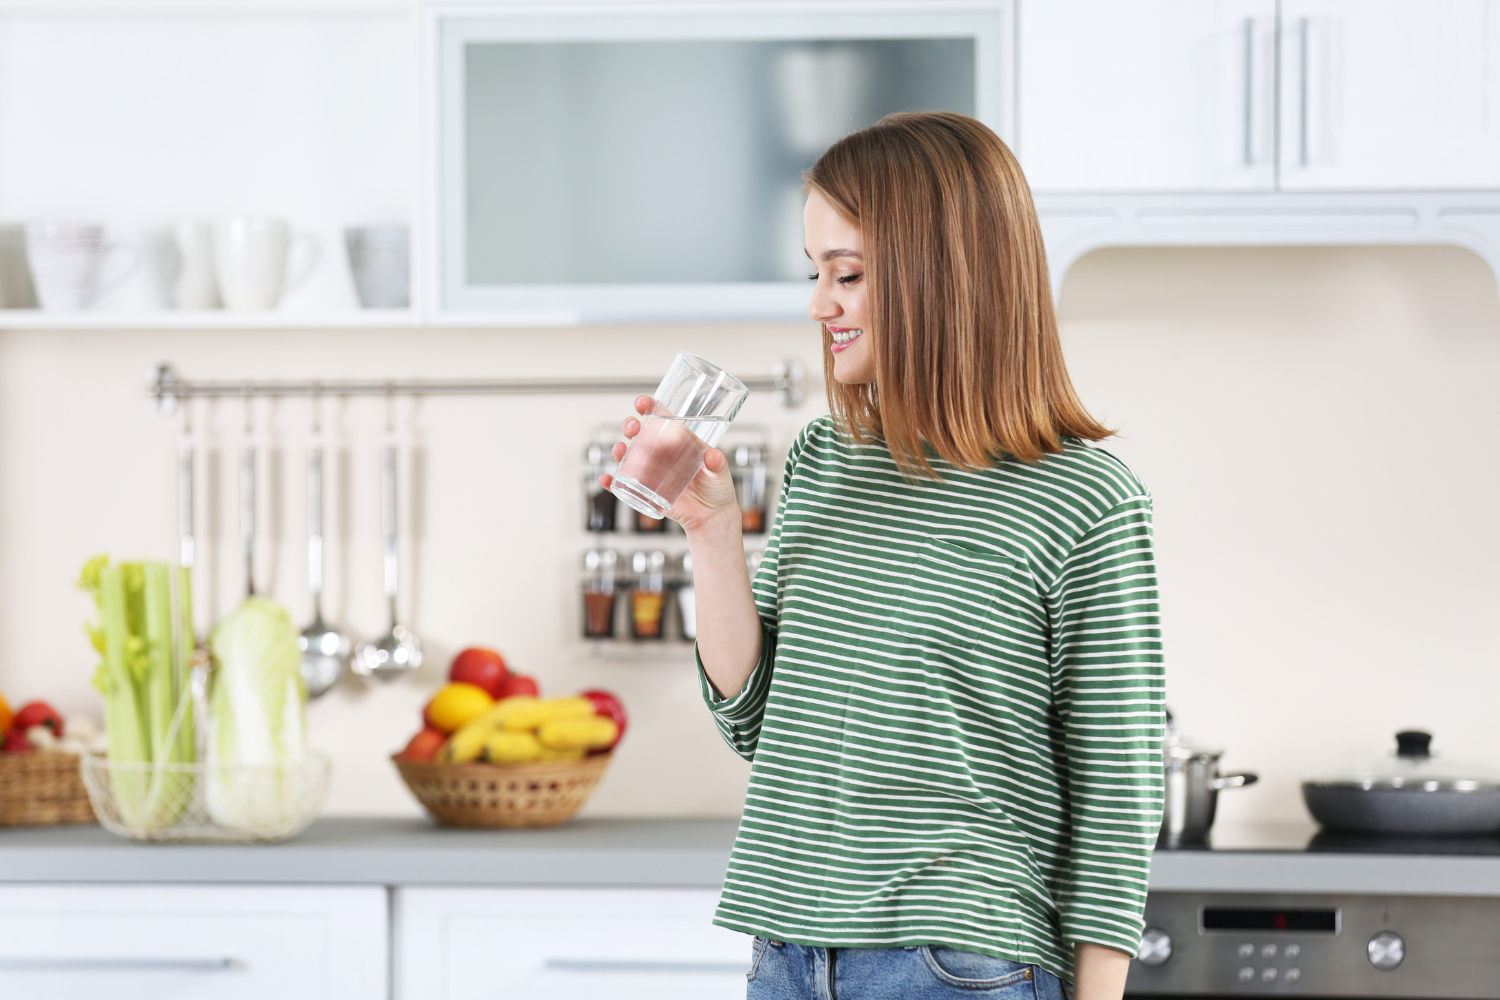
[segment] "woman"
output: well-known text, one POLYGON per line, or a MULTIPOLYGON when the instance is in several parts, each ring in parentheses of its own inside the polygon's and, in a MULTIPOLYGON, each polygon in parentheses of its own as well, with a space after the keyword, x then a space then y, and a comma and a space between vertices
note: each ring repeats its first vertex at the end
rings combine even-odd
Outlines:
POLYGON ((776 525, 753 586, 744 568, 739 512, 723 455, 715 450, 671 515, 686 528, 694 563, 702 692, 727 743, 753 763, 747 801, 715 922, 755 936, 750 998, 1074 997, 1078 1000, 1118 1000, 1140 933, 1150 853, 1160 821, 1163 687, 1149 494, 1121 461, 1088 443, 1110 435, 1077 401, 1063 364, 1036 215, 1019 165, 986 126, 956 113, 895 114, 831 147, 806 176, 805 245, 815 271, 810 316, 822 325, 831 416, 812 421, 789 450, 776 525))

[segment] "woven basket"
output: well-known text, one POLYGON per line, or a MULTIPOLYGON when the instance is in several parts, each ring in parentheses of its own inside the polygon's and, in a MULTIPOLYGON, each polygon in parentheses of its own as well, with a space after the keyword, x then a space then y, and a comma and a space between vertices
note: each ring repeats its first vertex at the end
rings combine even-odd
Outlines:
POLYGON ((438 823, 446 826, 519 828, 556 825, 567 821, 583 806, 599 782, 613 755, 604 752, 578 761, 560 761, 510 765, 479 763, 459 765, 404 759, 397 755, 391 758, 411 792, 438 823))
POLYGON ((76 754, 53 751, 37 750, 29 752, 0 755, 0 826, 86 824, 97 822, 80 773, 80 757, 76 754))

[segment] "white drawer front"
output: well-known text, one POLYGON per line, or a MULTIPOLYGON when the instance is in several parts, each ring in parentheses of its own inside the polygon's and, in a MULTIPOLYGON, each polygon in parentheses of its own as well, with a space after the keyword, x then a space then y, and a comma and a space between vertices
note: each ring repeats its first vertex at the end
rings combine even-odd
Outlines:
POLYGON ((381 1000, 388 995, 388 909, 386 892, 382 887, 108 886, 0 886, 0 995, 46 997, 50 1000, 250 1000, 381 1000))
POLYGON ((397 892, 397 1000, 566 1000, 595 997, 627 1000, 744 1000, 751 939, 711 924, 717 890, 515 889, 404 889, 397 892))

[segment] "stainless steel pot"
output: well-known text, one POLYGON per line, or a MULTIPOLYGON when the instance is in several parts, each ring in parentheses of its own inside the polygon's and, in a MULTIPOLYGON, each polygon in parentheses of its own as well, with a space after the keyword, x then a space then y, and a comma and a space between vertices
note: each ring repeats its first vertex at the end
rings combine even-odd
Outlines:
POLYGON ((1500 833, 1500 773, 1482 766, 1441 760, 1430 752, 1431 734, 1419 731, 1406 731, 1396 734, 1397 751, 1381 760, 1365 762, 1332 774, 1310 778, 1302 783, 1304 800, 1314 819, 1327 830, 1348 833, 1407 836, 1490 835, 1500 833))
POLYGON ((1157 843, 1158 848, 1176 849, 1207 846, 1211 828, 1215 818, 1218 791, 1228 788, 1245 787, 1259 780, 1255 773, 1218 774, 1219 760, 1224 751, 1194 745, 1177 731, 1172 716, 1167 714, 1167 737, 1162 744, 1165 785, 1165 796, 1163 820, 1157 843))

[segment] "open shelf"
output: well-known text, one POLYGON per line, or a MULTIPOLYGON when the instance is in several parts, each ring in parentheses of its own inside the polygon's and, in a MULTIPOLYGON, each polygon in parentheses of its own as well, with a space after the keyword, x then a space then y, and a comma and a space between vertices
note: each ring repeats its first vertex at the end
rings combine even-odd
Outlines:
POLYGON ((425 325, 417 311, 409 309, 378 309, 307 313, 275 311, 249 312, 229 312, 225 310, 116 312, 98 311, 52 312, 34 309, 0 309, 0 330, 185 330, 418 328, 425 325))

